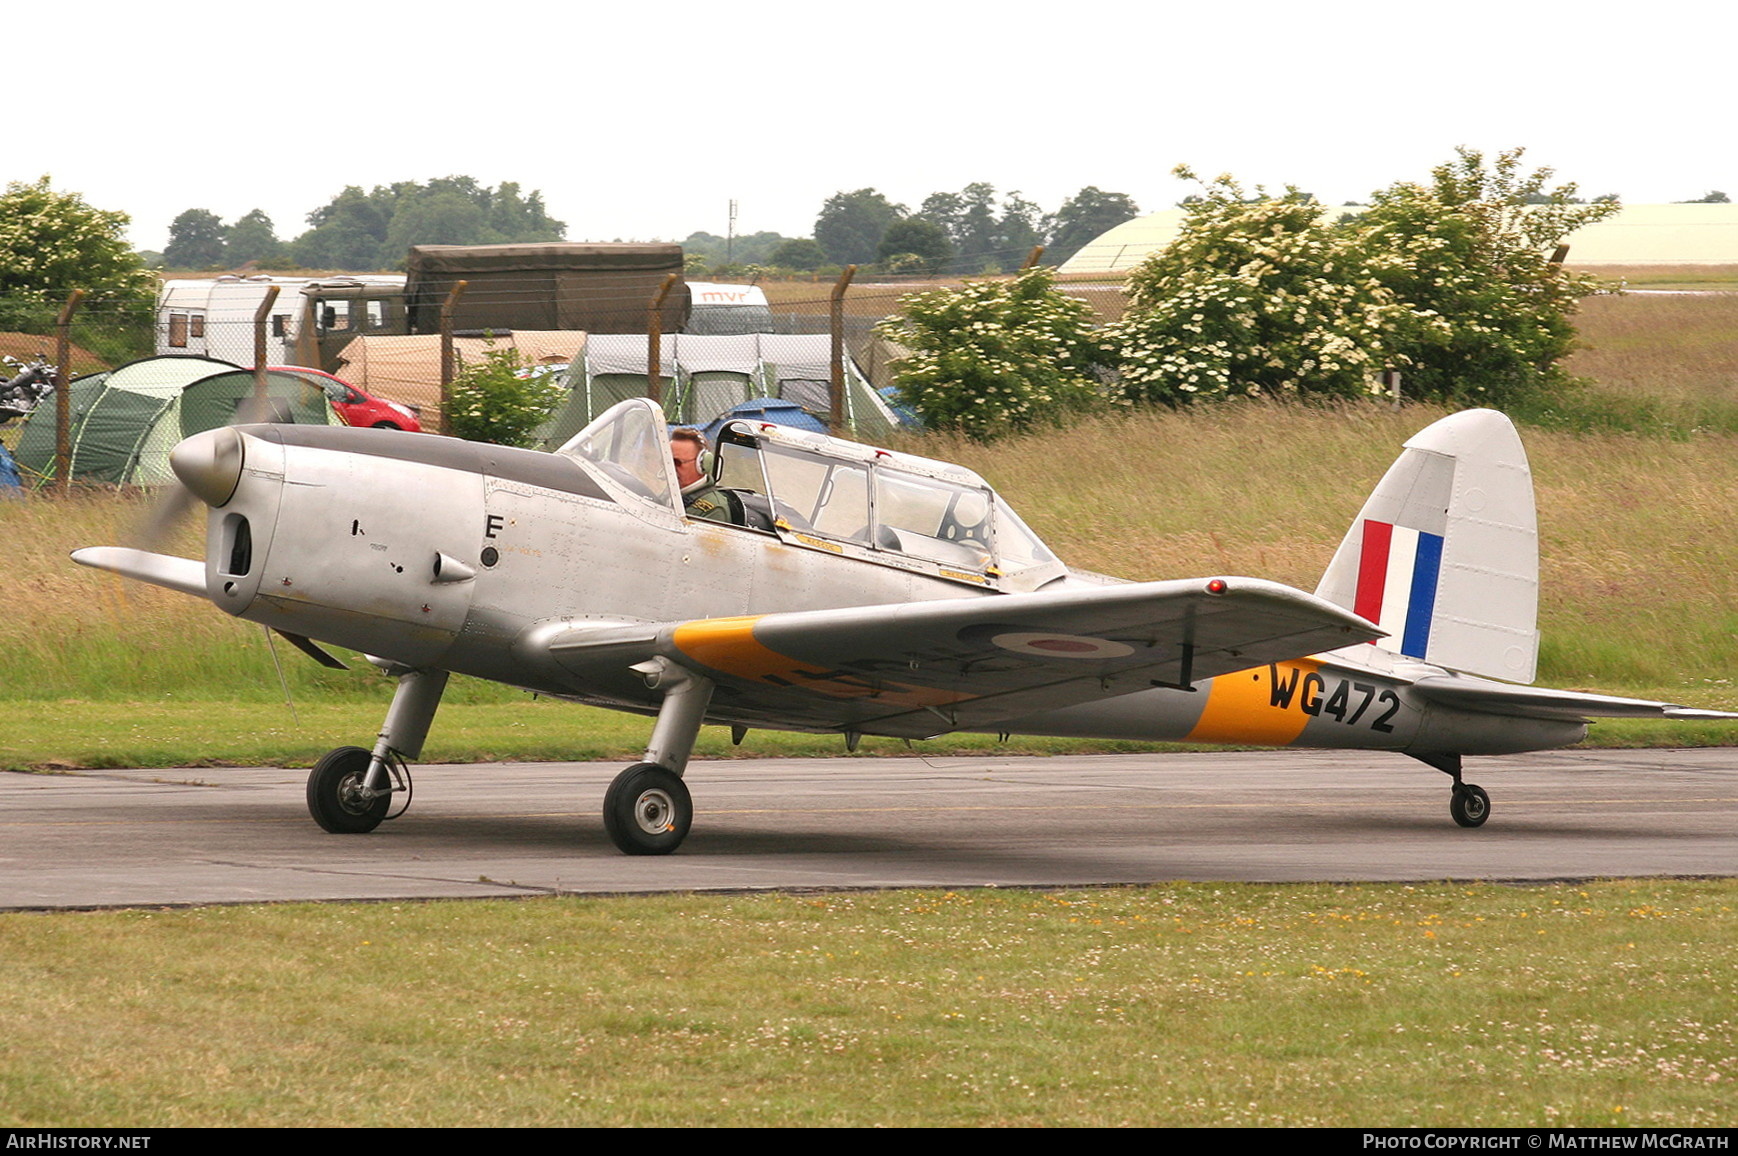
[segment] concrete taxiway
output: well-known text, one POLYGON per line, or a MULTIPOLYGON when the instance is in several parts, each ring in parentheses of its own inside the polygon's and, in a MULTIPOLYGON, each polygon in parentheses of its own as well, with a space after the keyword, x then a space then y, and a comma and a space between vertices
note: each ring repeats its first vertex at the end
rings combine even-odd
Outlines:
POLYGON ((328 836, 307 818, 303 771, 268 767, 0 774, 0 908, 14 909, 689 890, 1086 885, 1180 880, 1523 880, 1646 875, 1738 875, 1738 751, 1568 751, 1468 761, 1467 778, 1492 794, 1492 817, 1483 829, 1461 830, 1448 817, 1449 779, 1401 756, 1298 751, 1159 755, 716 761, 693 763, 687 776, 697 809, 691 836, 676 855, 659 858, 623 857, 606 839, 599 814, 603 793, 620 764, 579 763, 418 767, 410 812, 366 836, 328 836))

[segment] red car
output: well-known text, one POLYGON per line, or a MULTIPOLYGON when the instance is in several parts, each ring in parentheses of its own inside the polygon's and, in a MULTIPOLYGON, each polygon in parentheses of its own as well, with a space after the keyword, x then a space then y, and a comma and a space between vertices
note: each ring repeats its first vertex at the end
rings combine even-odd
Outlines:
POLYGON ((315 369, 297 366, 271 366, 271 372, 297 375, 322 388, 341 418, 350 426, 395 429, 418 432, 422 429, 417 412, 411 407, 371 396, 337 377, 315 369))

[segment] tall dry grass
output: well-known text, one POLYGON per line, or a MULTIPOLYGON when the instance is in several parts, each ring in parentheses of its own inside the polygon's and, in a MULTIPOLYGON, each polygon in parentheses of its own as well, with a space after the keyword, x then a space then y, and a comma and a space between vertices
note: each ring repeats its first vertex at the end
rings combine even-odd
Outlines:
POLYGON ((1692 405, 1715 403, 1738 405, 1738 293, 1711 294, 1635 294, 1597 297, 1586 300, 1577 319, 1580 347, 1568 363, 1572 372, 1593 379, 1601 392, 1692 405))
MULTIPOLYGON (((1075 564, 1131 578, 1152 579, 1220 573, 1251 574, 1312 590, 1359 508, 1406 438, 1446 411, 1418 405, 1396 412, 1381 406, 1306 407, 1240 403, 1191 413, 1145 411, 1085 423, 1071 430, 987 446, 931 439, 925 444, 978 470, 997 484, 1053 549, 1075 564)), ((1675 687, 1725 694, 1722 683, 1738 666, 1738 540, 1727 519, 1738 492, 1738 437, 1722 434, 1675 440, 1621 433, 1585 434, 1522 429, 1535 478, 1541 530, 1541 682, 1584 687, 1675 687)))
MULTIPOLYGON (((271 698, 282 693, 271 651, 260 627, 234 619, 201 600, 75 565, 68 555, 79 546, 133 544, 151 511, 151 500, 140 495, 98 491, 60 499, 41 492, 24 499, 0 499, 0 552, 7 570, 6 594, 0 619, 0 698, 154 698, 181 695, 198 698, 271 698)), ((292 688, 304 693, 343 693, 357 689, 356 680, 333 677, 281 642, 277 645, 292 688)), ((158 549, 188 557, 202 557, 203 518, 186 520, 158 549)))
MULTIPOLYGON (((987 445, 931 436, 913 448, 974 467, 998 487, 1053 549, 1072 564, 1136 580, 1239 573, 1313 589, 1347 526, 1406 438, 1444 411, 1419 405, 1397 412, 1375 404, 1324 408, 1244 403, 1189 412, 1143 411, 1090 419, 1072 429, 987 445)), ((1678 687, 1688 692, 1732 675, 1738 650, 1738 538, 1728 523, 1738 488, 1738 436, 1709 434, 1686 439, 1524 430, 1536 483, 1542 539, 1542 682, 1595 688, 1678 687)), ((144 511, 139 501, 108 494, 0 502, 0 542, 11 576, 0 631, 0 698, 132 698, 170 694, 268 699, 278 693, 278 676, 262 632, 197 600, 77 567, 66 558, 73 547, 122 541, 144 511)), ((377 694, 370 676, 325 672, 279 644, 284 669, 297 696, 377 694)), ((199 556, 198 526, 187 526, 177 552, 199 556)))
POLYGON ((1570 266, 1579 271, 1592 274, 1613 285, 1626 288, 1702 290, 1730 290, 1738 287, 1738 265, 1725 264, 1687 265, 1678 264, 1644 265, 1578 264, 1571 260, 1570 266))

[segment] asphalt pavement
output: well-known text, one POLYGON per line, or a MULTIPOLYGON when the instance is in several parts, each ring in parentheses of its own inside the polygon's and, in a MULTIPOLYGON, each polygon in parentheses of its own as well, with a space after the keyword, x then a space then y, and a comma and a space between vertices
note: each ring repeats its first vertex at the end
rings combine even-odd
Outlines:
POLYGON ((0 910, 298 901, 674 891, 1080 885, 1192 880, 1309 881, 1484 879, 1516 881, 1621 876, 1738 876, 1738 750, 1569 751, 1468 761, 1466 777, 1491 793, 1493 813, 1484 828, 1463 830, 1449 819, 1449 778, 1403 756, 1294 751, 1165 755, 703 761, 688 770, 697 818, 679 852, 660 858, 624 857, 608 841, 598 812, 617 763, 503 764, 417 767, 410 810, 369 835, 329 835, 315 826, 305 810, 305 771, 270 768, 154 769, 0 775, 0 910))

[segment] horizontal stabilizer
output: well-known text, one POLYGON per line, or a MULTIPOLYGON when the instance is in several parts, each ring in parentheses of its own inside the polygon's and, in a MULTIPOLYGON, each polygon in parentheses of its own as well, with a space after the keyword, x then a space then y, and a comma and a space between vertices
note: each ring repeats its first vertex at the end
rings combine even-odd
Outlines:
POLYGON ((1574 721, 1600 717, 1615 718, 1738 719, 1738 713, 1698 709, 1663 702, 1509 685, 1471 678, 1442 676, 1419 679, 1411 688, 1418 697, 1447 707, 1516 717, 1574 721))
POLYGON ((203 598, 208 596, 205 562, 123 547, 92 547, 75 550, 70 556, 76 563, 203 598))

